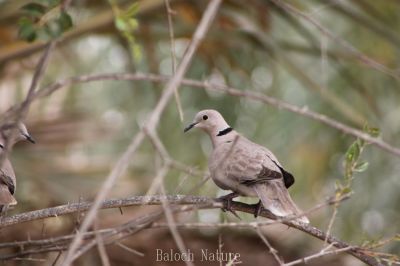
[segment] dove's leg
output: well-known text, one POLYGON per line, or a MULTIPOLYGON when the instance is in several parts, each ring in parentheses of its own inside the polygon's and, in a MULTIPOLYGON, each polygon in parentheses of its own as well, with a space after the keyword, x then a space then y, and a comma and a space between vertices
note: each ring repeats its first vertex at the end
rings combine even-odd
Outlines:
POLYGON ((259 201, 255 206, 254 217, 257 218, 260 214, 263 208, 263 206, 261 200, 259 200, 259 201))
POLYGON ((226 211, 231 211, 231 207, 232 201, 233 199, 239 196, 239 194, 235 192, 232 192, 232 193, 219 197, 218 200, 223 202, 224 204, 223 210, 226 211))
POLYGON ((232 199, 239 196, 239 194, 235 192, 232 192, 232 193, 222 196, 218 198, 217 199, 217 200, 222 202, 223 204, 222 210, 225 212, 228 211, 230 212, 240 219, 240 218, 236 213, 231 207, 232 207, 232 199))
POLYGON ((5 217, 7 213, 8 209, 8 205, 0 205, 0 218, 5 217))

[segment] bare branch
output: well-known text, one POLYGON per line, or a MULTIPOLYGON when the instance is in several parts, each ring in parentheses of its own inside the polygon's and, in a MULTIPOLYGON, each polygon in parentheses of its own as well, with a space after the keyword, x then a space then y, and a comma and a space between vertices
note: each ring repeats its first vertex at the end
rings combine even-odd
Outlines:
POLYGON ((284 265, 284 263, 281 259, 278 254, 278 251, 274 248, 273 247, 269 242, 266 237, 265 237, 261 231, 260 227, 257 226, 255 229, 257 233, 262 240, 267 246, 269 250, 269 251, 273 256, 278 263, 280 265, 284 265))
MULTIPOLYGON (((170 41, 170 45, 172 64, 172 72, 174 76, 176 72, 177 61, 176 58, 175 50, 174 31, 172 19, 172 15, 176 13, 171 9, 170 5, 169 0, 165 0, 165 4, 167 12, 168 21, 168 25, 170 41)), ((179 94, 178 89, 178 87, 176 87, 174 92, 176 104, 177 104, 177 107, 181 121, 183 121, 184 116, 183 115, 183 111, 179 94)))
MULTIPOLYGON (((263 210, 259 216, 275 220, 264 224, 280 222, 293 228, 295 228, 323 241, 327 240, 328 243, 339 249, 349 248, 346 252, 366 263, 369 265, 376 266, 380 265, 378 261, 372 256, 368 254, 369 250, 351 245, 334 237, 329 235, 317 228, 307 224, 292 222, 291 220, 279 219, 267 210, 263 210)), ((0 227, 11 226, 9 225, 51 217, 56 217, 74 212, 88 210, 92 203, 84 202, 65 205, 16 215, 9 217, 5 217, 0 223, 0 227)), ((147 217, 141 217, 141 219, 125 225, 121 225, 118 229, 106 229, 103 235, 103 239, 108 239, 111 237, 118 236, 113 240, 107 240, 105 244, 116 241, 145 228, 151 227, 155 220, 162 216, 162 212, 158 212, 147 217)), ((165 200, 174 205, 190 205, 196 208, 183 208, 177 211, 189 211, 198 208, 208 209, 213 208, 221 208, 222 204, 210 198, 205 197, 193 196, 173 195, 175 196, 165 196, 165 200)), ((162 205, 162 196, 151 196, 145 199, 143 196, 137 196, 128 199, 108 200, 101 204, 102 208, 116 208, 128 206, 137 206, 142 205, 144 201, 149 205, 162 205)), ((251 205, 239 202, 232 202, 232 209, 234 210, 253 214, 257 205, 251 205)), ((54 251, 65 250, 65 242, 59 242, 64 244, 55 246, 50 245, 45 251, 36 250, 19 252, 18 256, 54 251)), ((78 257, 92 247, 96 245, 96 241, 94 240, 83 247, 73 257, 78 257)), ((243 223, 239 226, 251 227, 260 226, 260 223, 249 223, 247 224, 243 223)), ((74 236, 68 236, 56 241, 69 241, 74 236)), ((9 255, 1 257, 1 259, 12 258, 16 256, 9 255)), ((30 240, 24 244, 33 245, 34 241, 30 240)), ((82 237, 93 236, 93 234, 86 233, 82 237)), ((180 225, 176 224, 177 227, 188 226, 184 224, 180 225)), ((45 242, 51 244, 51 239, 45 242)), ((4 247, 9 245, 2 244, 4 247)), ((158 227, 163 226, 160 223, 158 227)), ((237 222, 234 226, 238 226, 237 222)))
POLYGON ((125 245, 120 242, 116 242, 115 244, 125 250, 138 256, 143 257, 144 255, 143 253, 129 247, 125 245))
POLYGON ((359 61, 372 68, 388 75, 398 80, 400 79, 399 75, 393 70, 385 66, 364 54, 353 46, 348 42, 344 39, 340 38, 330 31, 316 20, 293 6, 287 3, 287 1, 277 0, 270 0, 275 4, 280 7, 287 12, 292 13, 304 19, 309 22, 313 25, 325 35, 353 54, 359 61))
MULTIPOLYGON (((329 221, 327 229, 327 235, 330 235, 331 231, 332 231, 333 225, 337 215, 338 209, 339 204, 338 203, 334 203, 336 204, 333 204, 333 212, 329 221)), ((324 242, 326 246, 327 243, 327 239, 326 238, 324 242)))
POLYGON ((5 138, 3 145, 3 151, 0 155, 0 166, 2 165, 4 160, 7 156, 8 152, 12 149, 13 141, 18 133, 18 123, 25 118, 28 112, 30 106, 34 99, 35 91, 39 83, 43 76, 45 70, 47 66, 51 52, 55 46, 56 41, 50 41, 47 46, 38 63, 35 69, 29 89, 24 101, 20 105, 16 105, 4 114, 0 119, 0 132, 1 132, 6 123, 10 123, 11 135, 9 138, 5 138))
POLYGON ((314 259, 322 257, 327 255, 336 254, 342 253, 352 249, 354 247, 349 246, 344 248, 333 250, 329 250, 329 251, 324 249, 317 253, 306 257, 284 264, 282 265, 287 266, 291 266, 299 264, 306 264, 310 261, 314 259))
MULTIPOLYGON (((364 132, 333 119, 325 115, 309 110, 310 108, 297 106, 273 97, 246 89, 241 90, 225 85, 205 82, 187 79, 183 79, 181 84, 189 86, 222 92, 237 97, 242 97, 261 102, 275 107, 279 109, 283 109, 312 119, 336 129, 346 134, 362 139, 367 142, 396 156, 400 157, 400 149, 386 142, 379 138, 375 138, 364 132)), ((159 75, 138 73, 134 74, 126 73, 121 73, 117 74, 106 74, 86 75, 69 78, 55 83, 44 88, 38 92, 37 97, 44 97, 61 88, 74 84, 102 80, 147 80, 153 82, 167 82, 169 77, 159 75)))
MULTIPOLYGON (((167 200, 163 199, 162 202, 162 206, 164 210, 164 214, 166 218, 168 226, 169 229, 173 237, 173 238, 179 249, 182 254, 186 252, 186 247, 182 238, 177 229, 176 223, 174 218, 173 215, 170 204, 167 200)), ((165 195, 165 191, 164 184, 161 184, 161 189, 162 195, 165 195)), ((185 261, 185 264, 194 266, 194 264, 190 261, 185 261)))
MULTIPOLYGON (((217 12, 218 8, 222 1, 223 0, 212 0, 208 5, 200 22, 195 32, 192 40, 175 74, 168 82, 159 101, 150 116, 145 126, 150 131, 154 131, 156 128, 162 112, 176 89, 180 84, 199 45, 209 28, 217 12)), ((130 160, 143 140, 144 136, 142 130, 134 139, 126 152, 125 152, 103 184, 92 206, 84 220, 74 240, 73 240, 65 258, 62 264, 64 266, 70 265, 73 261, 72 257, 82 241, 82 233, 86 232, 94 220, 101 203, 106 197, 108 193, 111 189, 119 176, 125 171, 130 160)))
MULTIPOLYGON (((73 203, 50 208, 18 214, 13 216, 3 217, 0 221, 0 228, 2 228, 20 223, 52 217, 56 217, 77 212, 80 211, 80 212, 89 210, 93 203, 89 202, 83 202, 79 203, 73 203)), ((101 207, 103 209, 124 207, 131 206, 141 206, 145 201, 147 205, 160 205, 162 200, 162 196, 138 196, 122 199, 113 199, 102 202, 101 207)), ((175 204, 179 204, 183 205, 188 204, 211 205, 220 206, 220 204, 214 203, 212 199, 198 196, 174 195, 166 196, 166 200, 175 204)))
POLYGON ((100 255, 101 261, 103 266, 110 266, 110 262, 107 254, 103 240, 101 235, 97 233, 96 235, 95 233, 95 238, 97 243, 98 251, 100 255))

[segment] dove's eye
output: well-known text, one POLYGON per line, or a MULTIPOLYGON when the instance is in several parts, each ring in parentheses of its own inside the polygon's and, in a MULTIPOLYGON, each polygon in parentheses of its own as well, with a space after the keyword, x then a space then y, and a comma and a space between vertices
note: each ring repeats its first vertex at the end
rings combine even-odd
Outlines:
POLYGON ((208 118, 208 116, 207 115, 203 115, 203 120, 207 120, 208 118))

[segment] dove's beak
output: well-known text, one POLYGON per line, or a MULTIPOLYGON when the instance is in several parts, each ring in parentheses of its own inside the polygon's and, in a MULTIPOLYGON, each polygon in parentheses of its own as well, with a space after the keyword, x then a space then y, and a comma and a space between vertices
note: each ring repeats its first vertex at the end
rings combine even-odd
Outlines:
POLYGON ((32 137, 32 136, 28 134, 24 134, 24 136, 26 139, 27 140, 32 143, 35 144, 36 142, 32 137))
POLYGON ((185 128, 184 131, 185 132, 186 132, 193 128, 197 123, 198 122, 193 122, 195 123, 192 123, 185 128))

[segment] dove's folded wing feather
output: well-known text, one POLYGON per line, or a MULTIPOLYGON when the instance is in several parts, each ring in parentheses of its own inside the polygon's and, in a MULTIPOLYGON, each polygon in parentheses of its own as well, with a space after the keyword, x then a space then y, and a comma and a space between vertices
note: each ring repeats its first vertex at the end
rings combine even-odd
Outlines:
POLYGON ((273 179, 282 179, 282 174, 278 165, 273 162, 268 156, 263 147, 249 141, 242 136, 237 142, 233 149, 229 159, 227 160, 226 171, 226 175, 232 178, 236 178, 239 182, 248 184, 260 182, 273 179))

